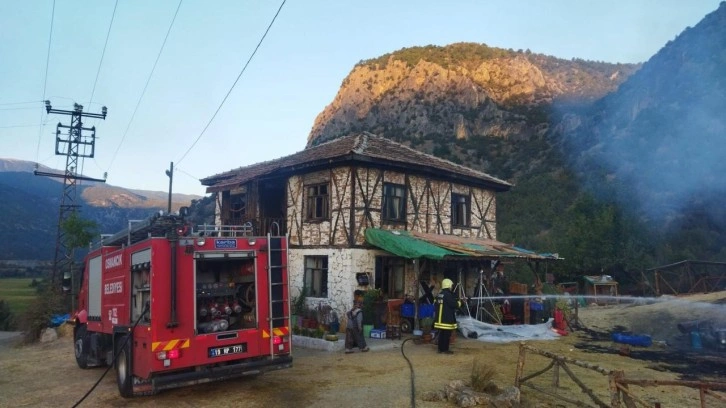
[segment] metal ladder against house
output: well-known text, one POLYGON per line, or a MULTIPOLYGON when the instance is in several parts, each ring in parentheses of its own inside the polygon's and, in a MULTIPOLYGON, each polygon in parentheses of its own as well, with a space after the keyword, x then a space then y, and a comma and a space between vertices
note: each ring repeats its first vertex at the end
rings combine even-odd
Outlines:
POLYGON ((283 334, 288 334, 289 329, 290 304, 289 303, 289 280, 287 263, 288 259, 288 245, 287 236, 273 236, 269 232, 267 236, 268 244, 268 277, 269 321, 270 347, 271 358, 275 358, 275 353, 273 341, 276 333, 283 334))

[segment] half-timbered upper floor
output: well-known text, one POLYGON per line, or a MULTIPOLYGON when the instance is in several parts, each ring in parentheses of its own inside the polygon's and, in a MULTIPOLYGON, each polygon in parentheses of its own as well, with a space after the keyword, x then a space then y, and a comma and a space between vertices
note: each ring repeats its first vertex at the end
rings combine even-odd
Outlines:
POLYGON ((290 235, 290 244, 295 246, 356 247, 365 245, 364 231, 369 227, 396 229, 479 238, 496 239, 496 193, 509 190, 511 184, 486 174, 415 150, 391 140, 366 133, 339 138, 285 157, 233 170, 203 179, 202 183, 208 187, 207 191, 217 193, 217 223, 221 225, 238 225, 253 229, 255 233, 265 233, 276 227, 290 235))

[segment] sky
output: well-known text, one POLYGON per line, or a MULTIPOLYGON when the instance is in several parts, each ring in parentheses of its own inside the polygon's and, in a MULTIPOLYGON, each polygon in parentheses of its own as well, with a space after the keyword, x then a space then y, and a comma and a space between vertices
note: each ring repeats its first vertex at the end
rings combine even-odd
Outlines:
POLYGON ((508 49, 525 49, 566 59, 577 58, 607 62, 644 63, 668 42, 718 8, 720 0, 553 0, 351 1, 287 0, 280 10, 281 1, 142 0, 0 0, 0 158, 28 160, 58 169, 65 169, 65 156, 55 155, 56 124, 70 125, 70 116, 45 113, 43 100, 50 100, 53 109, 72 110, 74 102, 83 105, 84 112, 100 113, 103 105, 109 110, 105 120, 86 118, 82 126, 96 128, 95 158, 85 159, 79 172, 96 179, 107 173, 108 184, 134 189, 168 191, 169 179, 164 172, 174 163, 173 193, 206 194, 199 179, 232 169, 288 155, 303 150, 316 116, 333 100, 341 84, 357 62, 407 47, 472 42, 508 49), (280 12, 256 53, 250 58, 279 8, 280 12))

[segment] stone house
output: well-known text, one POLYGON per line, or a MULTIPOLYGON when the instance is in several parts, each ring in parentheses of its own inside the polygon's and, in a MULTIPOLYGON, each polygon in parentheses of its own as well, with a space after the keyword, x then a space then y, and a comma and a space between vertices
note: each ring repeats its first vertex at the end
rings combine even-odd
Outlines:
POLYGON ((445 277, 464 281, 465 290, 473 293, 476 279, 481 279, 480 273, 504 254, 522 255, 510 246, 496 242, 496 193, 510 190, 511 184, 486 174, 418 151, 385 138, 368 133, 357 133, 320 144, 288 156, 235 169, 201 179, 208 191, 216 195, 216 224, 220 226, 247 226, 256 234, 285 233, 289 235, 289 269, 293 296, 306 288, 309 306, 328 305, 341 315, 352 305, 354 291, 378 287, 390 299, 403 299, 406 295, 417 298, 431 288, 425 282, 435 284, 445 277), (444 252, 436 256, 398 254, 395 248, 372 244, 368 230, 390 232, 440 246, 444 252), (458 276, 463 270, 466 276, 458 276))

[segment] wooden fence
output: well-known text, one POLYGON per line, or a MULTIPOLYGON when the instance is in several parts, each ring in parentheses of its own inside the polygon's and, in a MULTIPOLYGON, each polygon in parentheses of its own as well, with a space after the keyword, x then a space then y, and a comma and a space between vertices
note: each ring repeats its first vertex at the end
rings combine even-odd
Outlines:
POLYGON ((630 408, 636 408, 638 404, 644 407, 660 408, 660 403, 648 403, 639 398, 629 389, 629 385, 644 387, 651 386, 677 386, 693 388, 699 390, 701 408, 706 408, 707 395, 722 402, 726 401, 726 396, 714 391, 719 390, 726 390, 726 382, 683 381, 679 380, 649 380, 627 379, 623 371, 606 369, 600 366, 559 355, 535 348, 524 343, 520 343, 519 354, 514 385, 519 388, 525 386, 547 395, 580 407, 619 408, 623 406, 630 408), (597 372, 607 377, 608 384, 609 404, 605 401, 575 375, 569 365, 577 366, 597 372), (590 402, 579 401, 575 396, 552 391, 560 387, 560 369, 562 369, 579 388, 581 392, 589 396, 590 402), (524 375, 524 368, 527 352, 531 352, 552 360, 546 367, 528 375, 524 375), (552 369, 551 387, 544 387, 533 384, 530 380, 544 374, 552 369))

